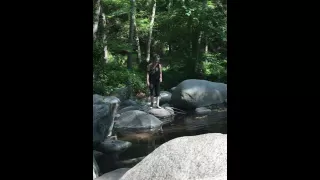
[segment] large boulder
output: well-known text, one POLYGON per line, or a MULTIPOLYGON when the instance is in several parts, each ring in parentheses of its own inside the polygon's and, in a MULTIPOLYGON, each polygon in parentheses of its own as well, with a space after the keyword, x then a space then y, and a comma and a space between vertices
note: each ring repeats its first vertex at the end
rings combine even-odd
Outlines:
POLYGON ((119 105, 121 101, 120 100, 120 99, 114 96, 107 96, 105 97, 104 97, 103 101, 104 103, 115 104, 115 103, 119 105))
POLYGON ((119 168, 121 169, 117 169, 113 171, 106 173, 99 177, 94 180, 118 180, 131 168, 119 168))
POLYGON ((114 96, 103 96, 96 94, 94 94, 93 97, 93 104, 102 104, 106 103, 113 104, 115 103, 120 104, 120 99, 114 96))
POLYGON ((212 111, 209 109, 205 107, 200 107, 195 109, 195 114, 198 115, 207 115, 211 113, 212 111))
POLYGON ((127 87, 123 87, 125 88, 118 88, 111 93, 112 96, 116 96, 118 98, 122 101, 127 100, 125 99, 129 99, 130 95, 128 92, 129 92, 127 87))
POLYGON ((96 159, 100 158, 103 154, 104 153, 94 150, 93 151, 93 155, 95 159, 96 159))
POLYGON ((117 120, 114 127, 115 127, 116 131, 121 133, 140 132, 153 132, 160 129, 163 122, 159 120, 159 119, 152 115, 138 110, 130 110, 132 111, 123 112, 117 120))
POLYGON ((118 103, 119 103, 118 99, 114 97, 104 97, 94 96, 93 113, 93 140, 94 144, 103 142, 107 136, 110 136, 112 132, 114 121, 115 114, 119 105, 118 103))
POLYGON ((168 107, 170 107, 170 104, 166 103, 160 106, 163 108, 168 107))
POLYGON ((120 180, 130 180, 134 179, 145 180, 161 180, 165 179, 176 180, 227 180, 227 135, 212 133, 200 135, 180 137, 167 142, 156 149, 139 163, 124 174, 120 180))
POLYGON ((93 157, 93 179, 97 178, 98 176, 99 178, 100 173, 99 166, 98 166, 94 156, 93 157))
POLYGON ((95 148, 96 150, 101 152, 105 154, 118 153, 125 151, 127 149, 132 146, 132 143, 130 142, 118 140, 116 140, 107 139, 101 143, 95 148))
POLYGON ((170 92, 164 91, 160 91, 160 99, 159 104, 161 105, 167 103, 169 103, 171 99, 172 94, 170 92))
POLYGON ((152 108, 147 112, 149 113, 155 116, 155 117, 162 118, 170 117, 174 115, 174 110, 172 108, 168 107, 165 107, 160 109, 158 108, 152 108))
POLYGON ((131 106, 125 107, 118 111, 118 112, 116 113, 121 114, 128 111, 135 110, 140 110, 141 108, 141 106, 136 106, 138 105, 134 106, 131 106))
POLYGON ((176 87, 172 94, 171 101, 171 103, 174 107, 182 109, 193 109, 206 106, 218 104, 223 104, 227 98, 227 85, 223 83, 211 82, 206 80, 190 79, 182 82, 176 87))
POLYGON ((96 94, 94 94, 93 97, 93 104, 97 104, 101 102, 102 102, 104 97, 100 95, 96 94))
POLYGON ((125 101, 121 102, 120 106, 121 104, 121 107, 134 106, 136 106, 138 103, 136 101, 129 99, 127 100, 123 100, 125 101))
POLYGON ((117 161, 120 161, 117 159, 117 155, 113 154, 103 154, 96 158, 97 165, 98 163, 100 175, 114 170, 120 167, 117 166, 117 161))

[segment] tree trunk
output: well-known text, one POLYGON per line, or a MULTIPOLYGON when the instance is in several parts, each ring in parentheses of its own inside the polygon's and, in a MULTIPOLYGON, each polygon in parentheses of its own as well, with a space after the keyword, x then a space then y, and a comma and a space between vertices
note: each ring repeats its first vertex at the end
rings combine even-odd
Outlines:
POLYGON ((208 40, 206 36, 205 38, 205 52, 207 55, 208 51, 208 40))
MULTIPOLYGON (((173 0, 169 0, 168 7, 167 8, 169 13, 171 13, 172 12, 173 0)), ((172 46, 170 40, 171 42, 171 36, 170 39, 168 43, 169 49, 169 50, 168 54, 171 55, 172 51, 172 46)), ((169 29, 167 29, 169 33, 171 33, 171 29, 170 28, 171 24, 169 22, 167 28, 169 29)), ((171 66, 171 61, 170 64, 171 66)))
POLYGON ((197 41, 197 49, 196 53, 195 66, 194 72, 197 72, 198 68, 198 65, 200 53, 201 40, 203 35, 203 31, 202 30, 199 34, 197 41))
POLYGON ((134 27, 136 27, 135 30, 136 41, 137 49, 137 59, 138 63, 141 63, 142 59, 141 55, 141 51, 140 42, 138 34, 138 30, 136 26, 134 27))
POLYGON ((101 28, 102 42, 104 46, 104 62, 107 63, 108 63, 108 55, 107 42, 107 38, 105 37, 107 37, 106 33, 107 35, 106 21, 106 17, 104 13, 102 7, 101 9, 101 28))
MULTIPOLYGON (((134 6, 135 4, 135 0, 130 0, 130 15, 129 20, 130 18, 129 36, 128 43, 129 41, 130 46, 133 47, 133 40, 134 26, 134 22, 133 22, 135 14, 134 10, 135 10, 134 6)), ((127 67, 129 70, 133 70, 132 69, 132 47, 129 52, 128 51, 127 67)))
POLYGON ((108 63, 108 51, 107 44, 105 44, 104 51, 104 57, 105 63, 108 63))
POLYGON ((95 41, 97 37, 96 34, 96 33, 98 29, 99 18, 100 12, 100 0, 94 0, 94 5, 93 20, 93 40, 95 41))
POLYGON ((154 0, 154 2, 152 12, 151 20, 149 30, 149 36, 147 46, 147 53, 146 62, 149 62, 150 60, 150 49, 152 37, 152 32, 154 23, 156 8, 156 0, 154 0))
MULTIPOLYGON (((194 58, 193 50, 194 46, 193 45, 194 37, 193 39, 194 35, 193 33, 192 18, 193 14, 191 13, 188 17, 188 22, 189 38, 189 54, 190 58, 189 59, 191 60, 190 65, 193 66, 193 56, 194 58)), ((188 7, 189 8, 191 8, 191 0, 186 0, 188 1, 182 0, 182 4, 188 7)))
MULTIPOLYGON (((101 51, 105 52, 103 53, 104 55, 101 60, 101 63, 108 63, 108 58, 107 41, 107 34, 106 21, 106 17, 102 6, 100 3, 100 11, 98 23, 97 28, 98 26, 98 28, 95 34, 95 40, 101 42, 103 46, 103 50, 102 48, 101 51)), ((99 2, 102 3, 102 1, 99 2)))
MULTIPOLYGON (((204 44, 205 42, 205 48, 204 52, 205 54, 208 53, 208 41, 207 43, 208 40, 206 35, 204 35, 205 39, 204 37, 205 41, 204 44)), ((205 11, 207 7, 207 0, 204 0, 203 3, 203 7, 205 11)))
MULTIPOLYGON (((202 31, 200 31, 197 42, 197 47, 196 54, 195 63, 194 72, 197 72, 198 68, 198 66, 199 58, 200 54, 201 40, 204 35, 204 32, 202 31)), ((204 0, 203 3, 203 8, 202 6, 203 13, 206 9, 207 5, 207 0, 204 0)), ((197 32, 199 32, 198 30, 197 32)))
POLYGON ((132 18, 134 19, 132 19, 134 27, 135 34, 135 38, 137 49, 137 62, 140 63, 141 63, 141 53, 140 42, 139 38, 138 29, 136 22, 136 16, 135 18, 136 12, 136 4, 134 0, 133 9, 133 13, 134 11, 132 18))
POLYGON ((192 19, 190 15, 188 21, 189 36, 189 52, 190 54, 189 55, 192 60, 193 55, 192 57, 192 47, 193 49, 192 44, 193 39, 192 36, 193 38, 192 25, 192 19))
MULTIPOLYGON (((132 54, 134 43, 133 37, 134 35, 134 22, 133 22, 135 14, 135 0, 130 0, 130 8, 129 21, 130 19, 129 34, 128 43, 129 43, 131 47, 128 53, 127 63, 127 67, 129 71, 132 71, 132 54)), ((130 98, 132 94, 132 85, 129 77, 127 85, 127 93, 130 98)))
POLYGON ((173 4, 173 0, 169 0, 168 7, 167 8, 169 12, 171 12, 171 8, 173 4))

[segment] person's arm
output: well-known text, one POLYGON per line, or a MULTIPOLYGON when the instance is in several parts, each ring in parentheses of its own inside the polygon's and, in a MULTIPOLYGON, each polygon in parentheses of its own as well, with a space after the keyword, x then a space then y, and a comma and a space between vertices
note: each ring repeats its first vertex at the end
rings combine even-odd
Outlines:
POLYGON ((159 64, 160 76, 160 82, 162 82, 162 68, 161 64, 159 64))

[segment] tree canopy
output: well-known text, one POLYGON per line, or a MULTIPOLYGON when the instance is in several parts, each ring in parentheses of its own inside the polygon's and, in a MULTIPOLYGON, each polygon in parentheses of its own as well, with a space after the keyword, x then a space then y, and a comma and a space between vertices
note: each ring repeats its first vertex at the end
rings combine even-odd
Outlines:
POLYGON ((132 88, 132 93, 144 92, 147 90, 145 73, 149 58, 154 54, 159 54, 161 58, 161 62, 163 66, 163 82, 161 85, 162 89, 167 89, 173 87, 183 80, 192 78, 205 79, 212 81, 227 83, 227 8, 225 0, 116 0, 93 0, 94 5, 93 14, 93 59, 94 93, 107 95, 117 88, 128 86, 128 81, 132 88))

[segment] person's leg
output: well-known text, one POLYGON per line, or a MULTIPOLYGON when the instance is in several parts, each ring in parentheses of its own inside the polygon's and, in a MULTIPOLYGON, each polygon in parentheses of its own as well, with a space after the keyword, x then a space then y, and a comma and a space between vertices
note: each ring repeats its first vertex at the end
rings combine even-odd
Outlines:
POLYGON ((154 100, 154 96, 151 96, 150 99, 151 104, 150 107, 153 107, 154 100))
POLYGON ((149 106, 153 107, 154 97, 154 92, 153 94, 154 90, 154 85, 151 81, 150 84, 149 88, 150 92, 150 101, 151 105, 149 106))
POLYGON ((156 103, 157 103, 156 106, 158 108, 162 108, 159 106, 160 96, 160 82, 156 82, 154 86, 155 86, 154 90, 155 89, 156 103))

